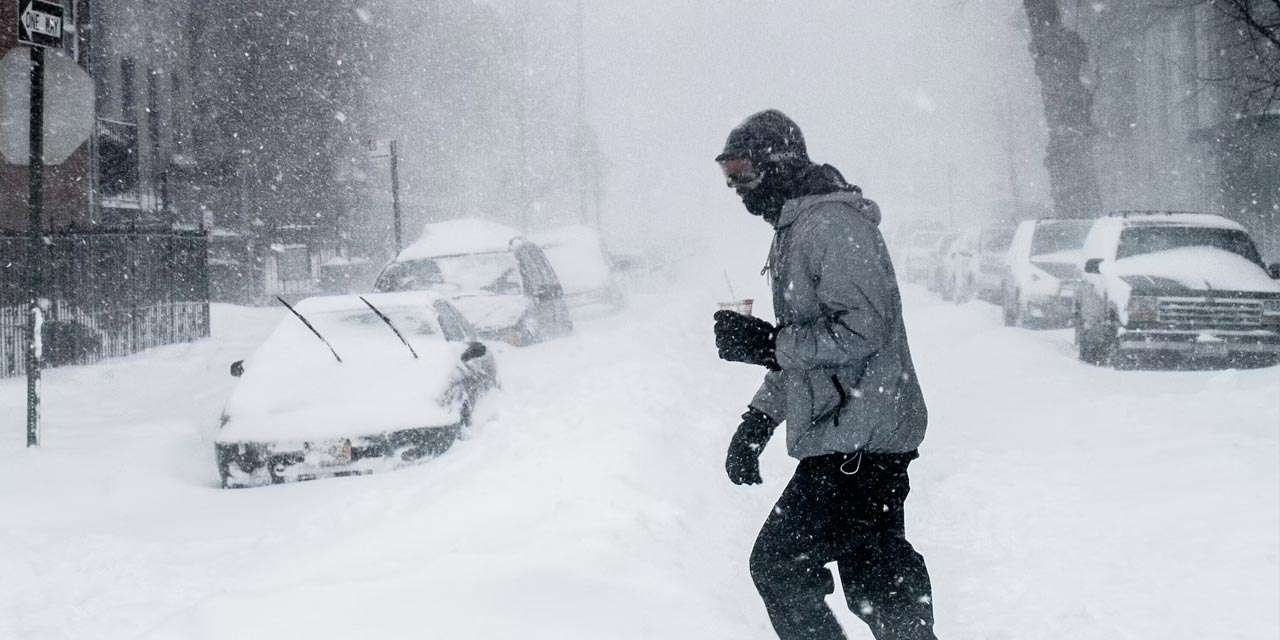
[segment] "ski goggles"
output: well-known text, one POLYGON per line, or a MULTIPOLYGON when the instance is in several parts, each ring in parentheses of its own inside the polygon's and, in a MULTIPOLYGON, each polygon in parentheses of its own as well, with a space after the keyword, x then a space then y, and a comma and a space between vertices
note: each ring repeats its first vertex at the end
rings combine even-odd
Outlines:
POLYGON ((718 162, 725 177, 727 186, 738 191, 749 191, 755 189, 761 184, 763 177, 756 169, 749 158, 731 158, 718 162))

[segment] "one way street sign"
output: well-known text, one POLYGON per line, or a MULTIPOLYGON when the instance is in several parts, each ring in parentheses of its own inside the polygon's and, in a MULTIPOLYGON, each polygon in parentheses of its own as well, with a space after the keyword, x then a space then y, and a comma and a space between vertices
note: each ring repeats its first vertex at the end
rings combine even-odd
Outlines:
POLYGON ((18 39, 21 43, 48 48, 58 48, 62 47, 63 21, 63 8, 61 4, 44 0, 17 0, 18 10, 18 39))

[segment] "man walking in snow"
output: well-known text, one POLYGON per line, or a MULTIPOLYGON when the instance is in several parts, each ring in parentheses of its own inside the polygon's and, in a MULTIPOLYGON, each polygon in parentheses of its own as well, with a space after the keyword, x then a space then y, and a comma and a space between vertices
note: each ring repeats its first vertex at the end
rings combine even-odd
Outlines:
POLYGON ((934 640, 931 587, 924 561, 904 537, 904 504, 909 488, 907 468, 925 434, 927 413, 907 344, 896 277, 878 226, 879 208, 831 166, 811 163, 799 126, 782 113, 771 109, 751 116, 732 131, 717 161, 749 212, 774 226, 775 236, 767 264, 778 325, 728 310, 715 313, 716 343, 721 359, 764 366, 768 371, 730 443, 725 469, 734 484, 760 484, 758 457, 778 424, 785 422, 788 451, 800 464, 764 523, 751 554, 750 571, 777 634, 784 640, 845 638, 824 598, 835 586, 826 565, 836 561, 847 605, 869 626, 876 640, 934 640))

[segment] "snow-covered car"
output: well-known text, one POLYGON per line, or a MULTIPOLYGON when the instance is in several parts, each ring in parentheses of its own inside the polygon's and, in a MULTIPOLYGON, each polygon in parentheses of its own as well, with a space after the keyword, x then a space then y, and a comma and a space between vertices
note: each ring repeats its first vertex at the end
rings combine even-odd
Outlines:
POLYGON ((616 282, 612 262, 599 235, 590 227, 574 225, 534 235, 530 239, 542 249, 559 278, 569 308, 598 307, 616 310, 624 306, 624 298, 616 282))
POLYGON ((1040 323, 1063 324, 1070 322, 1074 312, 1074 298, 1080 274, 1081 248, 1092 223, 1092 219, 1046 219, 1022 221, 1015 231, 1007 257, 1007 275, 1004 283, 1002 301, 1004 323, 1009 326, 1024 326, 1032 322, 1040 323))
POLYGON ((945 300, 949 300, 950 288, 947 284, 947 262, 949 253, 952 246, 959 238, 959 234, 952 232, 944 235, 938 240, 931 252, 930 259, 929 275, 926 285, 928 290, 939 295, 945 300))
POLYGON ((959 304, 976 298, 999 304, 1006 271, 1006 258, 1015 229, 1015 225, 1003 224, 988 224, 965 231, 949 248, 946 263, 946 282, 950 299, 959 304))
POLYGON ((476 327, 482 337, 522 346, 565 335, 571 332, 573 327, 560 280, 543 251, 509 227, 481 219, 467 218, 426 225, 421 238, 399 253, 378 275, 374 287, 378 292, 428 290, 447 294, 453 303, 476 327))
POLYGON ((901 262, 901 272, 904 279, 911 282, 925 282, 930 276, 934 264, 933 253, 939 241, 946 234, 943 230, 931 229, 914 231, 907 237, 905 246, 903 246, 903 258, 901 262))
POLYGON ((1080 360, 1097 364, 1116 363, 1118 356, 1151 351, 1200 359, 1276 358, 1280 353, 1280 265, 1266 267, 1245 228, 1219 215, 1139 212, 1113 215, 1095 221, 1083 245, 1082 279, 1076 295, 1076 342, 1080 360))
POLYGON ((249 359, 231 364, 231 374, 240 378, 225 406, 215 441, 216 461, 223 488, 251 487, 328 477, 358 475, 409 465, 444 453, 468 424, 477 401, 496 384, 496 363, 468 321, 444 298, 430 291, 317 297, 300 301, 249 359))

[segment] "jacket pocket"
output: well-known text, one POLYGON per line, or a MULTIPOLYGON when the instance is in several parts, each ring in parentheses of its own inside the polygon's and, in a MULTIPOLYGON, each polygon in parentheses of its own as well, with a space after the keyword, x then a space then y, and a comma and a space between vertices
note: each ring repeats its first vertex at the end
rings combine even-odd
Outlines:
POLYGON ((850 395, 848 391, 835 372, 828 374, 821 374, 811 377, 810 384, 813 395, 813 401, 814 413, 811 419, 811 425, 816 427, 830 420, 835 428, 839 426, 841 413, 848 404, 850 395))

